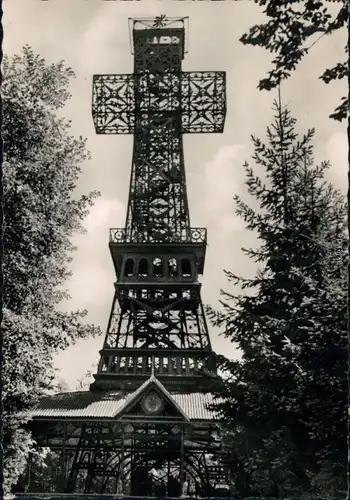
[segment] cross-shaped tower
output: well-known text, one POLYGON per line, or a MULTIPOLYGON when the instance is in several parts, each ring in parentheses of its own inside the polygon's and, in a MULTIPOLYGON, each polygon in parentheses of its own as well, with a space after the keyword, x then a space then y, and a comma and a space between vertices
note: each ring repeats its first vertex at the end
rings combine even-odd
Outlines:
POLYGON ((62 493, 104 493, 134 497, 178 497, 182 494, 217 497, 225 475, 219 461, 220 451, 216 416, 207 407, 213 402, 210 390, 217 381, 212 350, 200 294, 201 285, 197 277, 203 273, 206 245, 206 229, 191 227, 187 197, 182 139, 184 133, 222 132, 225 118, 225 74, 221 72, 181 72, 186 45, 185 19, 169 19, 162 16, 155 19, 130 19, 134 60, 134 73, 129 75, 96 75, 93 80, 93 115, 96 131, 100 134, 134 134, 134 144, 129 198, 125 228, 111 229, 109 245, 116 273, 115 296, 95 380, 88 391, 59 394, 43 399, 32 415, 32 428, 37 445, 51 448, 50 467, 43 468, 37 460, 30 461, 21 485, 27 492, 62 493))
POLYGON ((131 20, 134 58, 134 73, 127 75, 98 75, 93 78, 93 114, 96 132, 100 134, 134 134, 134 143, 131 179, 125 229, 110 229, 110 248, 117 277, 112 311, 97 373, 92 388, 113 388, 134 389, 150 376, 153 362, 155 375, 168 389, 179 391, 208 390, 208 377, 203 375, 202 367, 211 370, 210 357, 212 351, 200 294, 201 285, 197 277, 203 273, 206 245, 206 228, 191 228, 187 195, 182 137, 184 133, 222 132, 225 118, 225 72, 182 72, 181 67, 185 52, 185 19, 168 19, 161 16, 155 20, 131 20))

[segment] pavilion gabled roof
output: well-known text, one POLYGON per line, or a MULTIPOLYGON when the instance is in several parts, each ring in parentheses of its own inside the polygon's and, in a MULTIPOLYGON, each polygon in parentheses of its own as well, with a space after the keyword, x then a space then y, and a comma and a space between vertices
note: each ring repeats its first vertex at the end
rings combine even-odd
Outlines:
MULTIPOLYGON (((38 405, 31 413, 32 419, 65 419, 85 420, 104 419, 111 420, 117 419, 121 412, 135 397, 135 393, 139 393, 146 383, 150 383, 149 380, 132 393, 123 391, 104 391, 98 392, 88 391, 70 392, 57 394, 43 398, 38 405)), ((192 421, 201 420, 207 421, 218 420, 218 416, 207 408, 214 402, 213 395, 209 393, 180 393, 171 394, 162 386, 180 412, 192 421)))

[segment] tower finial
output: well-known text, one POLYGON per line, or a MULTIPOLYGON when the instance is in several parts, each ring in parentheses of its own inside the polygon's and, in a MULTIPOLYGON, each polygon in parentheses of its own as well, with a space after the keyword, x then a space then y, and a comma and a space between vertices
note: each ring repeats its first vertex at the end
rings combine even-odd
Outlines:
POLYGON ((166 25, 167 19, 166 15, 164 14, 159 15, 161 16, 157 16, 155 17, 153 26, 156 27, 164 27, 166 25))

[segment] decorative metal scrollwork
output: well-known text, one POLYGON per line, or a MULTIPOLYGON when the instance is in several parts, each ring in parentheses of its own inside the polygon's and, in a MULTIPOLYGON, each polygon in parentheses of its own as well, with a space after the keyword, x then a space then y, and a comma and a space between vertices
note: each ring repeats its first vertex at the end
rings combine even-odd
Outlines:
POLYGON ((160 234, 157 239, 157 233, 149 234, 143 234, 139 235, 132 231, 129 231, 123 228, 110 228, 110 242, 119 244, 126 243, 136 243, 142 240, 142 242, 159 243, 201 243, 206 244, 207 240, 207 228, 186 228, 186 230, 177 233, 168 239, 165 238, 160 234))
POLYGON ((180 133, 221 133, 223 130, 226 112, 226 93, 225 89, 226 81, 225 72, 189 72, 149 73, 112 75, 95 75, 93 79, 93 96, 92 111, 96 132, 100 134, 133 134, 135 131, 137 115, 144 113, 148 116, 155 113, 178 114, 181 125, 180 133))

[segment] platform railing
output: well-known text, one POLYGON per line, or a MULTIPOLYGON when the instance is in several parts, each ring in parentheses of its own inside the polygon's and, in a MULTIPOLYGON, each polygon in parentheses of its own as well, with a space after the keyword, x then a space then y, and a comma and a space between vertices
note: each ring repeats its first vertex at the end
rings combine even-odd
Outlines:
POLYGON ((207 228, 184 228, 180 230, 172 232, 166 232, 153 230, 151 231, 137 232, 133 229, 119 228, 111 228, 109 231, 109 239, 110 243, 122 244, 130 243, 128 244, 137 243, 160 243, 171 244, 182 243, 187 244, 207 244, 207 228))

